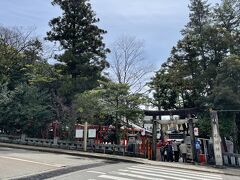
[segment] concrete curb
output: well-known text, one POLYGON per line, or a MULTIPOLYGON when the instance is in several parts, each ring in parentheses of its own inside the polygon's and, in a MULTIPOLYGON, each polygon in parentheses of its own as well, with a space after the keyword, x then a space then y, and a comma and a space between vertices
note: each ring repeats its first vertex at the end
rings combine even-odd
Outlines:
POLYGON ((21 149, 29 150, 34 151, 46 152, 60 154, 65 154, 75 156, 90 157, 98 159, 105 159, 109 160, 127 162, 145 164, 142 162, 140 162, 141 158, 134 158, 130 157, 113 155, 109 154, 97 153, 87 152, 72 150, 55 148, 51 148, 35 146, 27 145, 12 144, 8 143, 0 143, 0 147, 16 148, 21 149), (140 161, 137 161, 138 160, 140 161))
POLYGON ((240 169, 230 168, 223 167, 222 169, 218 168, 218 169, 213 167, 203 166, 192 165, 179 163, 171 163, 167 162, 153 161, 145 159, 133 157, 121 156, 108 154, 96 153, 92 153, 73 150, 69 150, 54 148, 40 147, 36 146, 24 145, 14 144, 4 143, 0 143, 0 147, 4 147, 13 148, 23 149, 35 151, 65 154, 69 155, 78 156, 89 157, 99 159, 105 159, 115 161, 143 164, 171 168, 175 168, 184 170, 188 170, 202 172, 219 174, 235 176, 239 176, 240 178, 240 169))

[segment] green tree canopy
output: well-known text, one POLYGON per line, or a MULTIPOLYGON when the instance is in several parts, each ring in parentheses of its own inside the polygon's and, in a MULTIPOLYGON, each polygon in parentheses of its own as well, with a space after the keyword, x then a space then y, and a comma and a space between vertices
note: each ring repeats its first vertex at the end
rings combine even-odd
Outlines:
POLYGON ((234 55, 227 58, 222 62, 220 67, 218 69, 218 73, 216 78, 216 82, 214 90, 214 98, 213 103, 214 101, 214 107, 218 109, 240 109, 240 57, 238 56, 234 56, 234 55))
POLYGON ((62 92, 69 96, 73 98, 75 94, 96 87, 98 81, 101 77, 102 70, 108 66, 106 59, 106 54, 110 51, 105 46, 103 42, 103 36, 106 32, 98 27, 97 24, 99 21, 91 7, 91 5, 88 0, 53 0, 52 4, 57 5, 61 8, 62 12, 62 16, 52 19, 49 23, 51 31, 47 32, 47 40, 59 43, 62 48, 64 52, 60 55, 57 56, 57 60, 62 63, 55 67, 61 68, 64 75, 66 75, 65 80, 66 86, 62 88, 62 92))
MULTIPOLYGON (((240 1, 234 0, 222 0, 220 4, 217 4, 212 7, 205 0, 191 0, 189 6, 190 12, 189 17, 189 21, 183 30, 181 31, 183 36, 173 48, 167 61, 163 64, 150 83, 150 87, 153 92, 153 104, 162 109, 171 109, 197 107, 206 110, 212 108, 224 110, 239 109, 239 78, 240 72, 238 66, 239 56, 240 12, 240 1)), ((238 122, 236 113, 221 113, 219 118, 222 135, 228 137, 232 136, 234 139, 238 139, 236 135, 240 128, 237 126, 238 122)), ((209 136, 210 124, 208 112, 198 114, 202 135, 209 136)))

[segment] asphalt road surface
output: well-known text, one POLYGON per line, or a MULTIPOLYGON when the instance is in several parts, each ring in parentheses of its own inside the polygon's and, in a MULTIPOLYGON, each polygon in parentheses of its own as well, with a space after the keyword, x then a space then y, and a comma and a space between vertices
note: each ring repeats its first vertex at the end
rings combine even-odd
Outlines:
POLYGON ((16 179, 29 180, 42 179, 79 180, 240 180, 240 177, 230 176, 185 170, 139 164, 119 162, 110 161, 91 158, 81 157, 59 154, 48 153, 25 150, 6 148, 0 147, 0 179, 16 179))

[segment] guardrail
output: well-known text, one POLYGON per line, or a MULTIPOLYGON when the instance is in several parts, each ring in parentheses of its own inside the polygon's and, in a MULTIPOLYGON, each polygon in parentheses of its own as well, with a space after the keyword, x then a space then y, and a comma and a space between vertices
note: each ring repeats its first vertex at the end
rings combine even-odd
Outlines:
POLYGON ((0 136, 0 140, 1 142, 12 143, 16 143, 20 142, 21 138, 21 136, 17 136, 9 135, 1 134, 0 136))
MULTIPOLYGON (((18 144, 27 145, 37 146, 48 147, 60 148, 64 149, 79 150, 83 150, 83 142, 79 141, 67 141, 61 140, 47 139, 29 138, 24 137, 20 136, 2 135, 0 135, 0 141, 2 142, 18 144)), ((88 147, 88 151, 90 149, 89 145, 88 147)))
MULTIPOLYGON (((16 136, 4 135, 0 135, 0 142, 12 143, 17 144, 28 145, 45 147, 56 148, 66 149, 73 150, 78 150, 83 151, 83 142, 81 141, 67 141, 56 139, 44 139, 32 138, 28 138, 24 136, 16 136)), ((88 140, 87 151, 108 154, 113 154, 125 156, 145 157, 145 155, 138 152, 137 151, 135 146, 133 149, 133 147, 129 149, 130 146, 119 145, 111 144, 95 144, 91 142, 93 141, 89 141, 88 140)))
POLYGON ((223 161, 225 166, 227 166, 240 167, 240 154, 228 153, 223 153, 223 161))

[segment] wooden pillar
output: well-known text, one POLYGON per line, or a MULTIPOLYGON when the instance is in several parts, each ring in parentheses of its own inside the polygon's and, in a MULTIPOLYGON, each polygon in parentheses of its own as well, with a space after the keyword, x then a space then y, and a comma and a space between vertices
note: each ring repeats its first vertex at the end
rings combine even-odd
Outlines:
POLYGON ((153 116, 153 120, 152 121, 153 125, 152 136, 152 160, 156 160, 156 147, 157 133, 157 125, 156 116, 153 116))
POLYGON ((88 124, 89 123, 85 122, 84 127, 84 151, 87 151, 87 134, 88 128, 88 124))
POLYGON ((191 141, 191 145, 192 153, 193 162, 197 162, 196 150, 195 145, 195 138, 194 133, 193 120, 189 114, 189 121, 188 119, 189 127, 189 132, 191 141))

